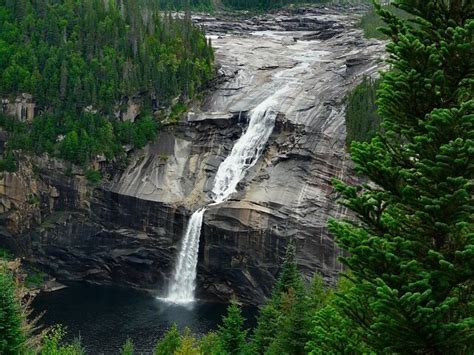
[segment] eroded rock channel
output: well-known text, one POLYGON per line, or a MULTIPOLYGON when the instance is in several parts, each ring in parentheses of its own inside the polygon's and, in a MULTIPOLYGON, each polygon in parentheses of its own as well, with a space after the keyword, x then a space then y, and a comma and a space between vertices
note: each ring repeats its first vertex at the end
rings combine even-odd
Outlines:
POLYGON ((275 127, 263 154, 238 185, 237 190, 226 202, 208 208, 202 225, 197 284, 198 297, 226 300, 235 294, 242 302, 259 303, 269 294, 288 238, 297 239, 299 265, 307 277, 319 270, 328 282, 332 282, 342 267, 336 260, 339 252, 327 230, 327 219, 346 213, 336 203, 330 182, 333 177, 351 179, 352 173, 345 149, 344 96, 365 75, 372 75, 378 70, 384 43, 364 39, 356 26, 357 10, 342 8, 311 8, 281 11, 272 15, 244 19, 197 16, 194 21, 206 28, 216 50, 218 75, 202 104, 193 108, 178 126, 162 131, 155 143, 133 155, 129 164, 123 171, 110 171, 112 182, 90 189, 82 178, 61 173, 60 162, 42 160, 40 169, 34 168, 38 163, 25 162, 19 172, 3 176, 1 191, 5 225, 1 231, 16 247, 61 280, 83 280, 99 283, 121 284, 144 289, 165 290, 172 272, 173 264, 185 226, 192 212, 211 201, 211 190, 218 167, 229 154, 247 124, 247 114, 268 97, 277 97, 272 109, 277 112, 275 127), (37 206, 27 202, 29 194, 41 197, 37 206))

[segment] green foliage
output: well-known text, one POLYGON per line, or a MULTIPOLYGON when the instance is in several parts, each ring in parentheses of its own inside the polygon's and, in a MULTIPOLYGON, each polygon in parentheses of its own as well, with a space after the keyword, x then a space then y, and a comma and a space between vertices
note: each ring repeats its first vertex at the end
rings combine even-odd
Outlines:
POLYGON ((359 27, 363 29, 366 38, 374 38, 384 40, 388 37, 379 30, 379 29, 385 24, 372 6, 371 9, 363 15, 359 23, 359 27))
MULTIPOLYGON (((231 9, 244 10, 257 10, 262 11, 279 8, 293 4, 319 4, 331 2, 333 0, 217 0, 171 0, 158 0, 157 3, 160 8, 165 9, 177 10, 184 9, 187 2, 191 9, 206 11, 214 10, 219 4, 231 9)), ((147 0, 141 0, 145 2, 147 0)))
MULTIPOLYGON (((319 301, 317 308, 310 308, 312 313, 310 313, 312 326, 311 326, 309 340, 306 346, 306 351, 312 354, 364 354, 374 353, 365 343, 364 338, 364 332, 362 328, 343 313, 339 305, 340 300, 339 297, 344 298, 351 297, 351 293, 355 291, 353 284, 347 281, 346 275, 342 275, 338 285, 336 294, 329 290, 321 290, 317 292, 319 301)), ((320 283, 317 280, 316 284, 320 283)))
POLYGON ((317 312, 314 318, 314 327, 311 333, 311 339, 308 343, 307 348, 308 352, 313 355, 333 353, 342 354, 356 354, 369 353, 367 349, 363 347, 360 335, 356 326, 355 328, 348 318, 332 305, 327 305, 317 312))
POLYGON ((275 354, 279 353, 292 354, 305 354, 305 345, 308 340, 308 331, 310 324, 310 318, 308 315, 308 307, 311 303, 301 276, 297 268, 296 257, 296 245, 292 239, 287 246, 284 261, 277 281, 274 288, 272 298, 260 311, 258 318, 258 322, 253 334, 251 347, 253 351, 257 353, 262 353, 275 354))
MULTIPOLYGON (((46 153, 82 166, 88 166, 92 160, 99 156, 103 156, 109 160, 123 158, 125 153, 123 149, 123 145, 131 145, 138 149, 143 147, 149 142, 155 139, 160 126, 156 119, 152 115, 146 114, 139 118, 135 123, 127 122, 111 121, 102 114, 82 113, 75 115, 55 115, 45 114, 35 119, 30 127, 15 120, 0 115, 0 125, 12 135, 7 144, 10 149, 20 149, 37 154, 46 153)), ((5 161, 0 161, 0 166, 9 171, 16 171, 16 160, 9 149, 5 161)), ((97 176, 93 176, 94 182, 97 176)))
POLYGON ((85 355, 85 350, 81 344, 80 339, 76 339, 73 343, 69 344, 63 344, 63 340, 66 332, 62 326, 56 326, 50 329, 43 339, 43 344, 40 353, 42 355, 85 355))
POLYGON ((86 348, 82 345, 82 342, 80 337, 75 337, 71 345, 71 349, 72 349, 71 355, 84 355, 88 352, 86 352, 86 348))
POLYGON ((291 289, 296 292, 301 293, 304 289, 304 284, 300 272, 298 271, 296 259, 296 245, 293 239, 288 242, 286 251, 281 270, 273 291, 274 293, 274 297, 278 298, 287 293, 291 289))
POLYGON ((47 275, 39 270, 35 268, 31 268, 28 272, 25 282, 26 287, 36 287, 41 286, 45 279, 47 275))
POLYGON ((169 119, 171 123, 178 123, 179 120, 182 114, 187 111, 187 107, 185 104, 178 102, 178 103, 174 105, 171 109, 171 112, 169 116, 169 119))
POLYGON ((91 183, 93 184, 97 184, 101 181, 102 177, 100 171, 89 169, 86 173, 85 175, 87 180, 91 183))
MULTIPOLYGON (((131 144, 139 149, 155 138, 159 125, 151 114, 142 113, 136 123, 120 122, 113 115, 118 108, 124 110, 129 98, 139 96, 143 102, 142 107, 144 111, 156 104, 166 108, 177 98, 182 101, 192 98, 198 89, 213 76, 213 51, 201 30, 192 25, 190 17, 176 18, 168 14, 160 13, 156 3, 144 0, 102 1, 97 0, 86 2, 60 0, 55 2, 22 0, 21 5, 22 10, 11 1, 0 1, 0 96, 14 97, 26 91, 33 95, 38 107, 46 113, 35 119, 31 127, 0 115, 0 125, 10 132, 9 150, 21 149, 38 153, 48 153, 77 164, 86 166, 99 155, 110 159, 124 157, 123 145, 131 144)), ((9 155, 0 164, 0 170, 13 171, 17 168, 14 159, 9 155)))
POLYGON ((349 94, 347 101, 347 106, 345 118, 347 134, 346 135, 346 142, 348 146, 354 141, 367 141, 372 139, 378 131, 380 126, 380 118, 377 113, 376 96, 376 92, 380 81, 365 77, 361 83, 349 94))
POLYGON ((470 1, 431 1, 397 0, 394 5, 416 17, 413 21, 402 20, 385 9, 377 8, 388 25, 384 32, 391 40, 389 47, 391 69, 383 75, 377 101, 383 129, 372 141, 352 143, 352 155, 357 172, 371 179, 372 185, 349 186, 337 181, 335 186, 343 198, 342 202, 358 216, 358 221, 332 221, 330 227, 340 246, 348 252, 343 261, 351 270, 355 289, 348 297, 341 297, 340 308, 345 316, 363 330, 368 345, 379 353, 439 353, 464 354, 474 352, 474 303, 473 299, 474 261, 473 204, 472 196, 474 136, 473 62, 474 4, 470 1))
MULTIPOLYGON (((382 40, 387 40, 388 36, 381 31, 385 24, 381 17, 377 13, 375 8, 371 7, 362 17, 359 23, 359 27, 363 29, 366 38, 374 38, 382 40)), ((389 10, 401 18, 407 18, 409 17, 408 13, 395 7, 391 5, 384 7, 389 10)))
POLYGON ((176 324, 173 324, 172 326, 166 333, 157 343, 154 351, 154 355, 162 355, 173 354, 181 345, 182 341, 181 336, 177 328, 176 324))
POLYGON ((0 159, 0 171, 13 172, 17 171, 16 159, 15 158, 11 151, 8 151, 4 159, 0 159))
POLYGON ((181 343, 174 353, 174 355, 195 355, 199 354, 198 345, 198 344, 195 338, 191 333, 190 329, 186 328, 184 332, 184 334, 181 340, 181 343))
POLYGON ((218 334, 214 332, 209 332, 200 339, 199 344, 199 353, 203 355, 220 355, 225 354, 220 338, 218 334))
POLYGON ((125 343, 121 349, 120 354, 121 355, 132 355, 135 353, 135 349, 134 344, 131 338, 127 338, 126 342, 125 343))
POLYGON ((8 261, 13 259, 13 255, 12 254, 9 250, 1 248, 0 249, 0 264, 3 261, 8 261))
MULTIPOLYGON (((155 355, 169 355, 167 354, 192 355, 198 354, 205 355, 220 355, 229 353, 223 348, 221 340, 221 334, 212 332, 208 333, 198 340, 193 336, 188 328, 186 328, 183 335, 181 336, 175 323, 157 343, 154 352, 155 355)), ((233 333, 228 327, 225 331, 226 336, 233 333)), ((237 310, 240 312, 237 306, 237 310)), ((242 354, 243 352, 238 353, 242 354)))
POLYGON ((83 109, 89 105, 111 114, 114 105, 123 98, 145 93, 161 101, 167 101, 182 94, 187 95, 192 87, 197 88, 212 75, 212 49, 208 47, 206 39, 201 31, 191 25, 189 18, 175 19, 170 16, 164 16, 149 6, 145 9, 146 2, 127 0, 116 2, 90 1, 85 3, 77 1, 55 1, 53 5, 43 1, 22 0, 23 12, 9 0, 0 2, 1 19, 0 41, 2 49, 2 59, 0 63, 0 95, 12 96, 25 91, 33 94, 39 105, 61 111, 83 109))
MULTIPOLYGON (((187 5, 192 9, 196 10, 205 11, 209 11, 214 9, 215 0, 156 0, 151 0, 157 4, 160 9, 175 10, 180 10, 185 9, 187 5)), ((142 0, 145 1, 147 0, 142 0)))
POLYGON ((325 287, 323 278, 319 273, 315 273, 311 282, 310 287, 308 291, 308 309, 315 312, 321 309, 324 305, 328 303, 328 301, 333 295, 331 290, 325 287))
POLYGON ((12 275, 8 272, 4 266, 0 265, 0 354, 17 354, 22 352, 25 348, 26 337, 22 328, 23 320, 23 315, 20 302, 17 297, 15 283, 12 275))
POLYGON ((308 330, 310 327, 309 318, 307 315, 308 309, 308 305, 305 293, 298 293, 291 288, 288 292, 283 295, 282 301, 280 307, 280 311, 283 316, 281 317, 280 328, 276 336, 275 342, 278 344, 278 349, 287 354, 301 355, 306 354, 305 350, 305 346, 309 339, 308 334, 308 330))
POLYGON ((275 342, 276 336, 279 333, 281 320, 282 315, 279 309, 271 302, 269 303, 265 305, 259 310, 259 314, 257 318, 257 325, 253 332, 252 341, 251 347, 254 353, 261 354, 266 353, 271 344, 275 342))
POLYGON ((219 326, 219 332, 218 332, 221 343, 225 353, 238 355, 245 354, 247 350, 246 335, 247 337, 247 330, 244 330, 244 320, 241 314, 241 310, 234 300, 232 301, 227 310, 227 315, 223 319, 222 325, 219 326))

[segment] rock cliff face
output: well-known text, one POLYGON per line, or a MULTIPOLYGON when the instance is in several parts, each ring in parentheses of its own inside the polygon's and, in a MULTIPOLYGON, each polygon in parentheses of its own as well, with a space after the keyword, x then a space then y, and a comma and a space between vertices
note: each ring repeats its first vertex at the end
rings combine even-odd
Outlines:
MULTIPOLYGON (((269 96, 276 99, 272 109, 278 112, 275 128, 263 155, 242 181, 229 201, 209 208, 204 217, 198 264, 198 296, 224 300, 235 294, 242 302, 259 303, 270 293, 288 238, 297 239, 299 267, 308 277, 316 270, 320 271, 328 282, 332 282, 342 267, 336 260, 339 252, 326 228, 328 219, 346 213, 336 204, 330 181, 334 176, 350 180, 352 175, 348 157, 345 151, 344 97, 363 75, 375 75, 385 46, 381 42, 365 40, 355 26, 354 9, 332 8, 306 8, 242 20, 225 18, 198 17, 195 21, 207 29, 215 47, 219 73, 212 89, 200 107, 194 107, 178 126, 162 132, 155 143, 136 153, 125 170, 112 176, 111 182, 99 187, 88 186, 82 178, 69 178, 51 166, 39 170, 35 179, 40 182, 40 204, 35 210, 39 217, 33 223, 38 227, 16 230, 11 226, 3 230, 2 235, 22 235, 32 258, 63 280, 84 280, 103 283, 119 283, 165 293, 181 238, 190 214, 211 199, 209 195, 216 171, 246 127, 249 112, 269 96)), ((6 174, 1 192, 4 201, 24 199, 12 181, 26 174, 6 174)))

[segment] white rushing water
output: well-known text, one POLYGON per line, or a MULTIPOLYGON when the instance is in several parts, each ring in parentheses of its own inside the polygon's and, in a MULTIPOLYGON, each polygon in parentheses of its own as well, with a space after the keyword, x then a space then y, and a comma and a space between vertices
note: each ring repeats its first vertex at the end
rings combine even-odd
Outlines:
POLYGON ((219 167, 215 177, 212 193, 216 204, 223 202, 235 191, 238 184, 243 178, 247 170, 253 166, 258 161, 273 130, 277 113, 271 109, 276 103, 277 94, 275 94, 265 100, 253 110, 252 110, 247 130, 235 144, 230 155, 222 163, 219 167))
MULTIPOLYGON (((283 87, 261 103, 251 111, 249 124, 245 132, 235 144, 230 154, 219 167, 216 174, 212 191, 213 201, 210 205, 218 204, 227 200, 236 190, 237 185, 244 177, 247 171, 258 161, 273 130, 277 114, 272 108, 276 105, 279 94, 284 92, 287 88, 283 87)), ((189 303, 194 301, 195 282, 199 248, 199 243, 203 217, 207 206, 193 213, 190 219, 182 243, 175 269, 166 300, 175 303, 189 303)))
POLYGON ((191 217, 189 221, 184 239, 183 239, 181 248, 170 288, 166 299, 175 303, 189 303, 194 301, 194 296, 196 272, 200 235, 204 213, 206 209, 202 208, 194 213, 191 217))

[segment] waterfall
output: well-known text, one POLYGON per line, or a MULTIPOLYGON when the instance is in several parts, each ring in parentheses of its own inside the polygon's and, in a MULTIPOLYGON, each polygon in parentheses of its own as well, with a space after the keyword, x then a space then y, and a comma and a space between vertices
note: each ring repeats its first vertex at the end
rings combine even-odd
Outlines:
POLYGON ((176 303, 188 303, 194 301, 194 296, 196 272, 198 257, 199 245, 199 241, 202 223, 205 208, 202 208, 194 213, 191 217, 188 224, 185 236, 182 242, 182 245, 175 268, 173 277, 173 281, 170 286, 167 298, 169 300, 176 303))
POLYGON ((244 177, 247 171, 258 161, 273 130, 277 114, 272 108, 278 103, 277 98, 282 92, 286 91, 288 87, 283 87, 261 103, 251 111, 248 127, 244 133, 235 144, 229 156, 221 163, 216 174, 212 191, 213 202, 193 213, 190 219, 183 240, 166 300, 175 303, 189 303, 194 301, 195 282, 199 248, 199 243, 203 217, 207 207, 224 202, 235 192, 238 184, 244 177))
POLYGON ((248 128, 238 141, 235 144, 230 155, 220 165, 216 174, 212 191, 215 205, 223 202, 235 191, 238 184, 243 178, 247 170, 253 166, 258 161, 273 130, 277 113, 270 109, 276 102, 275 94, 257 106, 251 113, 248 128))

